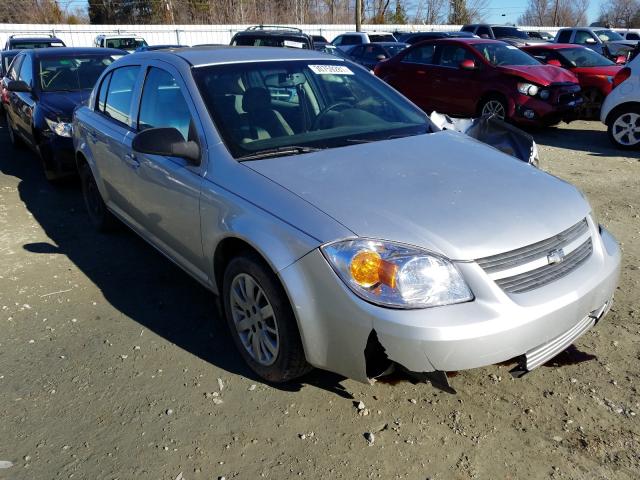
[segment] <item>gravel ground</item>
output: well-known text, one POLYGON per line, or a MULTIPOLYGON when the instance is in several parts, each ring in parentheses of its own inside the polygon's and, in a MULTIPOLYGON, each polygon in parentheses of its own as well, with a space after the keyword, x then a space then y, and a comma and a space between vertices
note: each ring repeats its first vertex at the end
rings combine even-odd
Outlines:
POLYGON ((541 167, 578 185, 588 195, 600 220, 617 236, 624 250, 622 277, 614 308, 607 318, 551 363, 518 381, 510 378, 508 364, 462 372, 451 380, 458 393, 453 395, 399 378, 369 386, 316 370, 297 384, 275 387, 262 383, 243 365, 216 313, 211 295, 138 238, 125 230, 104 237, 89 228, 76 182, 54 187, 47 184, 32 153, 11 149, 4 125, 0 132, 0 478, 15 479, 254 479, 258 478, 507 479, 640 479, 639 318, 640 156, 611 150, 602 125, 596 122, 577 122, 554 129, 533 132, 540 145, 541 167))

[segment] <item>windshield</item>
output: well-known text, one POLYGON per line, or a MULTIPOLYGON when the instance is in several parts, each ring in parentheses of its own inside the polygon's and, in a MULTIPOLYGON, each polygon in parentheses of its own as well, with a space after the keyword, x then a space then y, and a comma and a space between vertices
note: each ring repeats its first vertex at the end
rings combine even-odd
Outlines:
POLYGON ((305 38, 297 36, 273 35, 258 35, 241 35, 236 37, 233 42, 233 45, 242 46, 257 46, 280 47, 297 48, 308 49, 309 45, 305 38))
POLYGON ((492 27, 495 38, 503 38, 508 37, 512 38, 529 39, 528 35, 523 31, 521 31, 514 27, 496 27, 492 27))
POLYGON ((194 69, 194 76, 211 116, 231 154, 238 159, 279 149, 301 152, 306 149, 333 148, 359 143, 426 133, 431 125, 425 114, 384 83, 367 72, 341 61, 320 60, 311 62, 303 61, 261 62, 202 67, 194 69))
POLYGON ((396 38, 391 34, 370 34, 372 33, 368 34, 370 42, 395 42, 396 38))
POLYGON ((531 56, 523 52, 514 46, 495 42, 497 43, 486 43, 472 44, 471 46, 477 50, 488 62, 495 66, 517 66, 538 65, 541 63, 531 56))
POLYGON ((600 40, 604 42, 609 41, 615 41, 624 40, 624 38, 619 34, 611 30, 606 29, 608 30, 598 30, 594 32, 600 39, 600 40))
POLYGON ((134 50, 138 48, 143 46, 147 46, 147 42, 145 40, 138 38, 112 38, 106 40, 105 45, 106 48, 110 48, 126 50, 134 50))
POLYGON ((44 58, 40 60, 39 67, 39 75, 41 87, 43 91, 51 92, 58 91, 71 91, 88 90, 92 89, 99 76, 105 68, 120 57, 113 55, 86 55, 85 56, 54 58, 44 58))
POLYGON ((566 48, 568 49, 563 49, 558 52, 566 61, 574 67, 597 67, 612 66, 616 64, 603 56, 588 48, 566 48))
POLYGON ((35 49, 39 48, 60 47, 64 47, 64 44, 60 42, 40 41, 21 42, 13 43, 11 44, 12 49, 35 49))

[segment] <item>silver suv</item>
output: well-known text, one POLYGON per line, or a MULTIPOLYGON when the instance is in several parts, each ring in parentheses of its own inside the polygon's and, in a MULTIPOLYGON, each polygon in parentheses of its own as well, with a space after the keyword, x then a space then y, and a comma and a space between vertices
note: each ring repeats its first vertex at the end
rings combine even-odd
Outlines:
POLYGON ((458 132, 437 130, 422 111, 360 66, 312 50, 226 47, 137 53, 122 58, 106 69, 86 106, 75 110, 73 129, 76 156, 90 222, 103 231, 120 219, 220 298, 233 341, 250 367, 265 379, 279 383, 301 375, 314 365, 364 382, 398 365, 446 383, 445 371, 472 368, 520 357, 517 375, 529 371, 558 354, 605 315, 620 276, 620 251, 614 238, 598 224, 585 197, 574 186, 458 132))
POLYGON ((600 27, 577 27, 575 28, 561 28, 556 34, 554 43, 568 43, 581 45, 591 49, 615 61, 620 57, 627 57, 638 41, 626 40, 618 33, 609 29, 600 27))

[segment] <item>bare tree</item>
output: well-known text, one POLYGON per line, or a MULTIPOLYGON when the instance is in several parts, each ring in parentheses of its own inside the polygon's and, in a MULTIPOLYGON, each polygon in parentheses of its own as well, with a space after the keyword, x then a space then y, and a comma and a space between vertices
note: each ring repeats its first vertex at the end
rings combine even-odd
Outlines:
POLYGON ((446 19, 446 12, 447 0, 420 0, 416 6, 414 21, 416 23, 421 23, 431 25, 443 23, 446 19))
POLYGON ((607 0, 605 3, 601 4, 600 16, 599 20, 604 23, 610 24, 614 27, 627 28, 640 28, 640 0, 607 0))
POLYGON ((525 12, 519 19, 519 23, 523 25, 538 26, 575 26, 587 24, 587 13, 589 6, 589 0, 530 0, 525 12))

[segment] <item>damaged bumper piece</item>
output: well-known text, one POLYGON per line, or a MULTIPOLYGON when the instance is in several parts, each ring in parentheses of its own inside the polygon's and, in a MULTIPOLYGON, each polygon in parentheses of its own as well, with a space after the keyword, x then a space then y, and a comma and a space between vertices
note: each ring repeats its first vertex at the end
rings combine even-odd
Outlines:
POLYGON ((481 367, 516 358, 523 358, 514 375, 521 375, 539 366, 562 351, 595 324, 608 310, 618 280, 620 265, 620 250, 615 240, 607 231, 591 224, 589 228, 593 239, 593 252, 580 267, 548 284, 520 293, 509 293, 496 283, 476 261, 457 261, 456 265, 475 295, 472 301, 453 305, 407 310, 380 307, 364 301, 349 290, 338 278, 319 250, 315 250, 280 272, 296 314, 307 360, 316 367, 329 370, 366 383, 396 364, 410 372, 434 372, 436 376, 426 376, 434 385, 438 382, 448 387, 445 372, 481 367))

